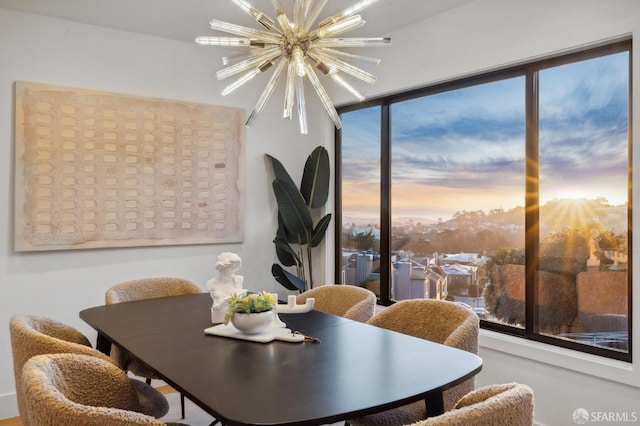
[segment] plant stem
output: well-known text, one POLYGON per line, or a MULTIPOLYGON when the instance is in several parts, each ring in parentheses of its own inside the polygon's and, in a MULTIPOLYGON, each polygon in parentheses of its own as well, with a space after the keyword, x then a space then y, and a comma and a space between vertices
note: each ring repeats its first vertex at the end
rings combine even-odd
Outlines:
POLYGON ((298 255, 300 260, 300 264, 298 266, 298 277, 302 279, 305 283, 305 290, 306 288, 308 283, 306 274, 304 257, 303 254, 303 249, 302 245, 299 244, 298 255))
POLYGON ((311 247, 308 243, 307 247, 307 255, 309 270, 309 279, 310 289, 314 288, 313 280, 312 263, 312 254, 311 247))

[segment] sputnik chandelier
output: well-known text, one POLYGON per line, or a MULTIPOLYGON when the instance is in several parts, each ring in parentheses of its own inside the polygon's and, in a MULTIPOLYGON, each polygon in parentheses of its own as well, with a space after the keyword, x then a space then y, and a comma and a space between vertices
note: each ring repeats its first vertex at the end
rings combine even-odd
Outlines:
POLYGON ((363 0, 319 22, 315 29, 311 29, 328 0, 319 0, 314 6, 314 0, 293 0, 293 20, 289 19, 279 0, 271 0, 275 9, 277 25, 268 15, 258 10, 244 0, 231 0, 235 5, 252 17, 268 31, 254 29, 217 20, 211 20, 210 25, 212 29, 232 34, 240 37, 201 36, 196 38, 196 43, 204 45, 245 48, 245 52, 223 57, 222 61, 227 67, 217 72, 217 78, 221 80, 242 73, 237 79, 223 89, 222 96, 228 95, 255 77, 274 66, 271 76, 248 119, 245 125, 250 126, 258 116, 273 93, 280 77, 286 68, 286 80, 283 117, 291 120, 295 103, 297 109, 301 134, 307 134, 307 121, 303 80, 306 76, 338 130, 342 127, 340 118, 327 93, 316 74, 316 69, 361 101, 365 98, 342 77, 345 73, 372 85, 377 80, 375 76, 352 64, 356 62, 379 64, 380 60, 345 52, 335 48, 371 47, 389 44, 391 38, 336 38, 335 36, 360 27, 366 23, 358 13, 378 0, 363 0))

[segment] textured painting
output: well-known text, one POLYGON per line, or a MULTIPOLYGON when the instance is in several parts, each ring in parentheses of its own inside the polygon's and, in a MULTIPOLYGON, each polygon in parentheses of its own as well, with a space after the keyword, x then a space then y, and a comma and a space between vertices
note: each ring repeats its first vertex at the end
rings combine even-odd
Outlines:
POLYGON ((115 247, 239 242, 243 240, 243 204, 244 111, 238 109, 168 100, 148 98, 22 82, 16 82, 15 111, 15 251, 32 251, 115 247))

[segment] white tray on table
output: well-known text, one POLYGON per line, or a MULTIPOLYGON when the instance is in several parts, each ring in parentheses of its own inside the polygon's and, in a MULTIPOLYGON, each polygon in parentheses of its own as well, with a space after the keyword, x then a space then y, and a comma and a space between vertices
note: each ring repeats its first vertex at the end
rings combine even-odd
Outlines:
POLYGON ((229 325, 221 324, 205 329, 205 334, 224 337, 263 343, 267 343, 276 340, 296 343, 304 341, 304 335, 300 334, 293 334, 289 328, 275 327, 271 327, 262 333, 256 334, 244 334, 229 323, 229 325))

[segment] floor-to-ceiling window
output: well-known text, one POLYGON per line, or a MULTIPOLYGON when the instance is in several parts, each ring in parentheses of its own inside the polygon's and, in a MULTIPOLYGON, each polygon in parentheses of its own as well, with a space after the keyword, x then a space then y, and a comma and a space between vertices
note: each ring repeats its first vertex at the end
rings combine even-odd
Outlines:
POLYGON ((343 138, 349 141, 341 151, 342 160, 350 165, 342 168, 341 185, 343 202, 341 219, 343 224, 341 233, 340 282, 367 287, 379 295, 380 285, 380 220, 381 196, 380 192, 381 178, 380 135, 381 129, 380 118, 381 110, 378 106, 358 110, 357 114, 347 114, 343 116, 343 138))
POLYGON ((371 288, 383 304, 414 298, 438 298, 464 303, 481 315, 483 326, 532 339, 630 361, 629 342, 630 294, 630 166, 630 42, 623 42, 370 101, 340 109, 344 126, 336 135, 337 168, 336 197, 337 212, 336 281, 371 288))

